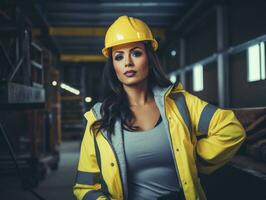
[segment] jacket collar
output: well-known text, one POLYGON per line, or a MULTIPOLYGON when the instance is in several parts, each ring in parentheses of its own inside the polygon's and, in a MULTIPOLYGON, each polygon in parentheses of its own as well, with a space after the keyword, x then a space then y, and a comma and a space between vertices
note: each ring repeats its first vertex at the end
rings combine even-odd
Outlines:
POLYGON ((166 87, 161 87, 157 86, 153 87, 153 93, 155 98, 157 97, 161 97, 165 96, 165 95, 169 89, 170 90, 175 86, 171 84, 170 86, 166 87))
MULTIPOLYGON (((153 87, 153 91, 154 97, 158 107, 159 107, 159 110, 162 110, 161 105, 164 105, 164 100, 163 98, 169 90, 172 90, 176 84, 171 84, 170 86, 166 87, 161 87, 157 86, 153 87)), ((101 118, 100 110, 102 103, 98 102, 93 106, 92 110, 96 118, 99 119, 101 118)), ((120 120, 116 120, 115 126, 114 133, 121 132, 121 125, 120 120)), ((106 131, 102 131, 105 137, 108 139, 107 133, 106 131)), ((178 84, 178 88, 181 89, 183 89, 181 84, 178 84)))

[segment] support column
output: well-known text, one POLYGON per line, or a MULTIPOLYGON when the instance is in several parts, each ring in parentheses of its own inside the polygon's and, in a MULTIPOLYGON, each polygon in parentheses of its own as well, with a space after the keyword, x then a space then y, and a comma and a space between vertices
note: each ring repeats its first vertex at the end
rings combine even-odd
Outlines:
POLYGON ((219 106, 223 108, 229 107, 229 56, 222 53, 228 46, 228 17, 226 7, 225 5, 218 5, 216 9, 217 15, 217 50, 218 54, 217 61, 217 70, 218 88, 218 92, 219 106))
POLYGON ((181 68, 180 81, 184 87, 185 89, 186 87, 186 74, 184 69, 186 62, 185 64, 186 51, 185 40, 186 39, 182 38, 180 40, 180 47, 179 45, 180 51, 180 66, 181 68))
POLYGON ((86 91, 86 73, 87 75, 86 70, 86 66, 81 66, 81 77, 80 82, 81 80, 80 84, 81 86, 80 90, 82 99, 82 113, 85 113, 86 111, 86 106, 85 97, 87 96, 86 91))

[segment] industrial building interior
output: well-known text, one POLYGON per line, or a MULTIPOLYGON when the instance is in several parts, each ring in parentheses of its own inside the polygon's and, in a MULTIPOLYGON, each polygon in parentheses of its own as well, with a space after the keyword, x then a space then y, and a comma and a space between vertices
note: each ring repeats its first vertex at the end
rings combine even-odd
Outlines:
POLYGON ((246 130, 247 138, 233 159, 227 164, 210 175, 199 175, 208 200, 266 200, 266 77, 265 58, 266 24, 266 0, 241 0, 110 0, 0 0, 0 200, 32 200, 36 199, 51 200, 75 200, 72 189, 75 182, 80 146, 86 125, 86 120, 83 115, 101 98, 101 77, 106 59, 101 52, 104 45, 104 37, 108 28, 117 17, 124 15, 140 18, 150 26, 159 46, 157 53, 166 74, 173 83, 180 82, 186 90, 206 101, 221 108, 232 109, 246 130))

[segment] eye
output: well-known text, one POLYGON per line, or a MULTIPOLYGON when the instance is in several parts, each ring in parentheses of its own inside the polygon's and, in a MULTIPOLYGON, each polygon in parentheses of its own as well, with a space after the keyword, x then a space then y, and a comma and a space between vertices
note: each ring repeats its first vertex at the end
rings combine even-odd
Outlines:
POLYGON ((132 53, 133 56, 136 57, 140 57, 142 54, 142 52, 138 50, 134 50, 132 53))
POLYGON ((117 61, 119 61, 123 59, 124 58, 122 54, 117 54, 117 56, 116 54, 114 59, 117 61))

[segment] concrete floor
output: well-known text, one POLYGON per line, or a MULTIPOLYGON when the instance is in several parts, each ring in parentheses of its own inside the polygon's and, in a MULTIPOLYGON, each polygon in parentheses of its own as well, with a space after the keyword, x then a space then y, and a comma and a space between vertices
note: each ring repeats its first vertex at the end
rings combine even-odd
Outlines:
MULTIPOLYGON (((79 154, 79 149, 80 143, 78 140, 73 142, 64 142, 60 147, 60 161, 58 170, 54 171, 49 171, 45 179, 41 181, 38 187, 34 190, 46 200, 75 200, 75 197, 73 195, 72 188, 74 184, 79 154)), ((20 187, 18 183, 17 186, 13 180, 13 186, 16 185, 16 187, 8 187, 8 189, 0 189, 0 199, 3 200, 39 200, 29 192, 24 192, 20 187)))

